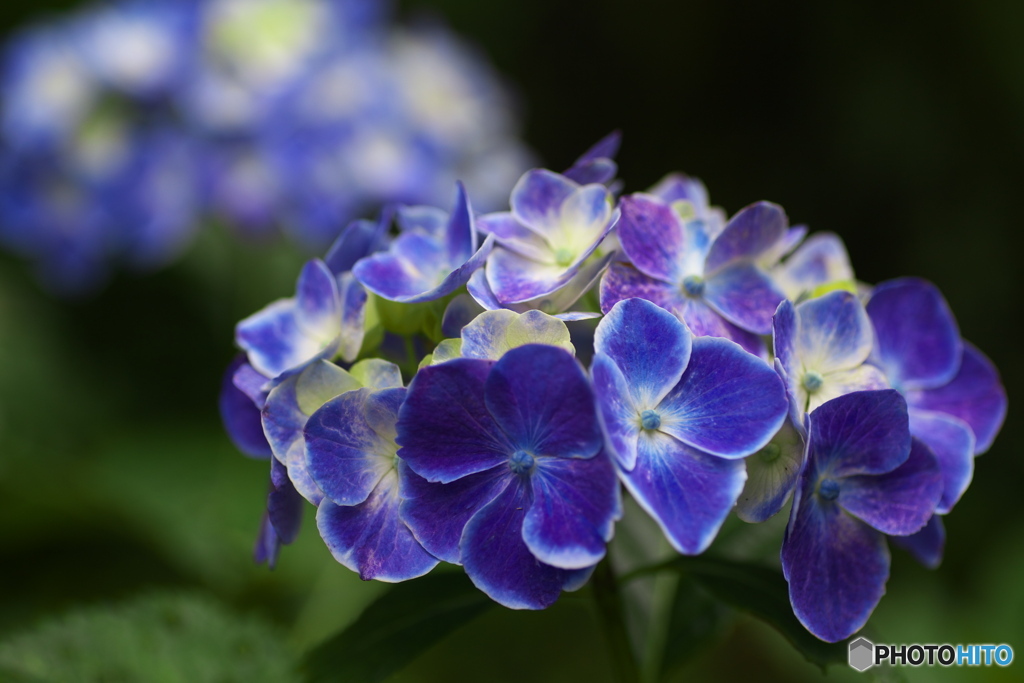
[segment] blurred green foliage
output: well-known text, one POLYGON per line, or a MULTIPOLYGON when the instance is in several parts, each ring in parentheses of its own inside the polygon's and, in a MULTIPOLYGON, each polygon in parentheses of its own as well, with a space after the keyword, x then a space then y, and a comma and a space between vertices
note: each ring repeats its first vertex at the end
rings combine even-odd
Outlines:
MULTIPOLYGON (((516 86, 525 104, 527 138, 552 168, 565 168, 588 145, 615 127, 624 130, 621 171, 630 192, 646 187, 670 170, 684 170, 705 180, 713 200, 732 212, 762 197, 785 205, 792 221, 841 234, 860 278, 872 282, 913 273, 940 286, 958 317, 963 334, 996 361, 1010 394, 1010 417, 991 451, 979 459, 972 486, 947 521, 949 539, 944 565, 932 573, 895 550, 892 577, 873 622, 878 639, 890 642, 1008 643, 1024 653, 1024 512, 1019 503, 1024 471, 1024 433, 1014 411, 1024 372, 1019 342, 1024 311, 1020 197, 1024 171, 1024 5, 1004 0, 976 3, 952 1, 750 3, 706 0, 573 3, 561 0, 403 0, 402 14, 437 13, 479 44, 516 86)), ((165 638, 141 625, 166 598, 137 598, 155 591, 187 591, 196 628, 182 637, 210 657, 243 643, 278 663, 298 656, 356 618, 385 588, 365 583, 333 561, 316 534, 310 508, 300 540, 284 551, 277 571, 251 565, 251 548, 266 495, 267 465, 237 455, 220 429, 215 398, 237 320, 291 291, 304 255, 283 243, 244 244, 214 225, 178 264, 153 275, 121 274, 105 292, 87 301, 57 302, 41 293, 24 263, 0 256, 0 586, 0 653, 39 651, 80 629, 123 633, 123 647, 95 648, 92 655, 112 664, 165 638)), ((543 614, 493 610, 448 636, 392 681, 534 681, 607 681, 606 652, 586 592, 567 595, 543 614)), ((693 648, 698 632, 665 646, 677 680, 816 681, 821 675, 772 630, 748 617, 708 611, 699 592, 677 609, 705 610, 708 631, 725 635, 715 646, 693 648)), ((1020 662, 1007 669, 903 669, 907 681, 1019 680, 1020 662)), ((780 525, 766 537, 741 529, 715 546, 723 556, 777 554, 780 525)), ((0 8, 4 28, 77 3, 10 1, 0 8)), ((860 675, 841 666, 830 669, 829 680, 857 680, 860 675)), ((48 672, 49 680, 79 680, 48 672)))

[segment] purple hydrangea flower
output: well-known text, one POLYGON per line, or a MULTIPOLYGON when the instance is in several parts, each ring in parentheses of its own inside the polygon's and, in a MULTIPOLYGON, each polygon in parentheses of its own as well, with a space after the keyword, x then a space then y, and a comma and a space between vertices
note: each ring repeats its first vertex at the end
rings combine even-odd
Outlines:
POLYGON ((803 416, 829 400, 854 391, 890 388, 886 378, 878 368, 865 364, 873 346, 872 326, 864 307, 855 296, 845 291, 836 291, 795 305, 788 300, 781 303, 773 319, 774 352, 790 398, 792 422, 800 429, 804 425, 803 416))
POLYGON ((833 233, 824 232, 814 234, 801 243, 783 262, 776 265, 770 271, 773 279, 788 299, 797 302, 811 296, 818 288, 841 284, 849 286, 854 285, 854 274, 844 245, 841 239, 833 233))
MULTIPOLYGON (((487 294, 482 282, 476 288, 484 299, 481 304, 487 307, 491 296, 501 306, 534 301, 553 294, 573 281, 619 218, 610 191, 601 184, 580 185, 567 177, 544 169, 534 169, 523 175, 513 189, 510 200, 511 212, 490 213, 480 218, 481 230, 494 236, 499 246, 487 259, 486 282, 487 294)), ((574 283, 575 296, 566 305, 571 305, 596 276, 593 272, 574 283)))
POLYGON ((435 300, 451 293, 466 283, 473 272, 482 266, 493 245, 493 237, 488 237, 478 249, 478 236, 474 217, 464 188, 459 182, 455 204, 446 221, 441 224, 437 211, 420 207, 399 210, 399 221, 403 230, 386 251, 369 256, 356 263, 352 270, 356 279, 372 292, 386 299, 406 303, 417 303, 435 300))
POLYGON ((313 413, 305 427, 307 470, 324 494, 317 513, 318 528, 334 557, 345 566, 359 573, 360 578, 396 582, 421 576, 436 566, 438 560, 423 548, 400 518, 400 483, 410 475, 401 459, 397 457, 396 422, 406 389, 400 388, 377 389, 365 388, 346 392, 330 400, 313 413))
POLYGON ((667 311, 646 300, 634 298, 616 303, 597 327, 592 374, 603 420, 622 480, 639 504, 657 521, 674 547, 683 554, 698 554, 708 547, 740 494, 746 477, 743 458, 765 446, 784 422, 787 410, 786 390, 776 373, 763 361, 726 339, 704 337, 693 339, 685 325, 667 311))
POLYGON ((973 457, 989 448, 1005 417, 1006 397, 996 368, 979 350, 961 339, 956 322, 945 300, 933 284, 914 278, 904 278, 881 283, 873 291, 865 308, 875 328, 876 342, 870 361, 884 371, 891 385, 902 393, 909 407, 911 433, 926 443, 935 454, 943 473, 944 491, 937 512, 943 514, 949 511, 968 487, 973 474, 973 457))
POLYGON ((460 358, 421 369, 410 385, 398 422, 399 455, 419 477, 404 480, 402 515, 417 538, 430 553, 446 561, 463 564, 472 582, 495 600, 510 608, 542 609, 555 601, 562 590, 578 588, 603 556, 621 507, 614 467, 606 452, 590 385, 577 361, 565 350, 551 346, 531 344, 512 349, 497 361, 460 358))
POLYGON ((782 564, 795 614, 804 626, 819 638, 831 642, 842 641, 864 625, 883 594, 891 563, 885 534, 906 536, 921 530, 929 520, 942 493, 942 475, 929 449, 910 435, 905 400, 894 390, 855 392, 827 402, 810 414, 805 468, 801 474, 781 552, 782 564))
POLYGON ((604 276, 601 285, 601 308, 606 313, 620 300, 635 297, 649 300, 670 311, 687 324, 694 335, 723 337, 735 341, 752 353, 763 355, 763 343, 757 335, 770 333, 772 316, 784 296, 756 261, 787 236, 787 218, 779 206, 765 202, 754 204, 738 212, 716 236, 710 232, 711 224, 693 216, 693 206, 689 201, 669 203, 653 195, 639 193, 621 199, 622 218, 617 231, 619 240, 632 265, 613 263, 604 276))

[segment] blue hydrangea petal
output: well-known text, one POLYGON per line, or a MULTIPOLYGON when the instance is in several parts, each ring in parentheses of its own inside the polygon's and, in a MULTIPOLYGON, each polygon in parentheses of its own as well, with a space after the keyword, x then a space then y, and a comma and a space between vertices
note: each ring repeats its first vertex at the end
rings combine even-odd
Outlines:
POLYGON ((421 368, 410 384, 405 402, 399 414, 397 443, 401 446, 401 456, 416 473, 430 481, 447 483, 476 472, 481 472, 506 463, 510 454, 516 450, 489 412, 484 399, 484 384, 495 362, 473 359, 457 358, 441 364, 421 368))
POLYGON ((620 472, 620 477, 632 496, 659 525, 674 548, 682 554, 699 554, 709 546, 741 492, 746 478, 744 463, 739 460, 727 460, 696 450, 662 432, 643 432, 639 439, 636 465, 632 472, 620 472))
POLYGON ((268 513, 264 512, 262 516, 253 551, 253 561, 257 564, 266 564, 272 571, 276 566, 282 543, 271 522, 268 513))
POLYGON ((510 349, 530 343, 546 344, 559 347, 574 355, 575 349, 571 342, 569 331, 565 323, 558 319, 535 310, 520 314, 507 310, 497 310, 483 312, 462 330, 462 342, 461 353, 463 357, 490 360, 498 360, 510 349))
POLYGON ((771 248, 763 253, 757 260, 757 264, 766 269, 770 269, 778 264, 780 260, 792 251, 799 245, 806 235, 808 231, 807 227, 802 225, 788 228, 781 239, 771 248))
POLYGON ((357 262, 353 268, 353 273, 362 284, 378 295, 393 301, 401 301, 431 290, 439 284, 449 261, 444 257, 442 245, 435 239, 421 232, 408 232, 402 234, 393 242, 389 251, 374 254, 357 262))
POLYGON ((639 298, 632 298, 617 303, 599 323, 595 332, 594 347, 596 353, 603 354, 612 359, 625 377, 634 405, 642 411, 656 406, 679 381, 690 360, 692 343, 689 331, 673 314, 649 301, 639 298))
POLYGON ((939 514, 947 514, 967 489, 973 477, 975 441, 974 435, 969 426, 961 420, 942 413, 924 411, 910 407, 909 412, 911 434, 929 447, 936 460, 941 473, 943 482, 941 498, 934 511, 939 514))
POLYGON ((755 523, 764 522, 780 511, 794 489, 803 465, 806 450, 802 436, 787 420, 765 448, 746 459, 747 480, 742 493, 737 502, 737 515, 746 522, 755 523))
POLYGON ((603 437, 598 420, 593 392, 582 368, 573 356, 563 349, 541 344, 528 344, 510 350, 495 364, 486 380, 484 391, 487 410, 517 449, 525 449, 535 456, 553 456, 577 458, 589 458, 595 456, 603 446, 603 437))
POLYGON ((398 388, 403 386, 403 382, 400 369, 396 364, 384 360, 375 358, 368 358, 358 362, 350 368, 349 372, 362 386, 377 389, 398 388))
POLYGON ((600 287, 600 304, 603 313, 607 314, 617 302, 631 298, 640 298, 650 301, 667 310, 674 312, 681 306, 684 299, 677 286, 648 276, 631 265, 617 262, 613 262, 604 273, 600 287))
POLYGON ((413 472, 406 462, 400 459, 399 466, 401 477, 401 517, 425 549, 441 560, 455 564, 461 564, 459 544, 465 527, 470 518, 502 492, 513 481, 508 468, 499 467, 469 475, 445 484, 429 482, 413 472))
POLYGON ((592 252, 591 246, 596 246, 619 220, 620 214, 615 207, 610 193, 603 185, 591 184, 580 187, 567 197, 561 208, 558 225, 550 227, 546 237, 554 249, 566 248, 572 253, 577 255, 592 252))
POLYGON ((357 261, 384 248, 387 237, 387 232, 392 220, 394 211, 386 207, 377 221, 359 220, 349 224, 328 250, 324 260, 330 271, 336 275, 349 272, 357 261))
POLYGON ((521 223, 541 236, 547 238, 546 232, 549 226, 554 226, 558 224, 563 204, 568 197, 579 188, 577 184, 561 175, 545 169, 533 169, 524 174, 515 185, 510 196, 510 204, 514 217, 521 223))
MULTIPOLYGON (((394 457, 397 449, 393 441, 380 433, 370 423, 367 413, 367 403, 374 390, 364 388, 345 393, 332 399, 311 415, 304 430, 308 471, 327 497, 339 505, 352 506, 364 502, 384 476, 394 467, 394 457)), ((402 392, 400 388, 385 391, 402 392)))
POLYGON ((845 291, 835 291, 802 303, 796 307, 797 333, 795 340, 796 352, 805 368, 823 375, 830 372, 855 368, 867 360, 873 346, 873 329, 864 307, 854 295, 845 291))
POLYGON ((648 276, 668 283, 679 284, 684 278, 683 262, 688 246, 685 232, 679 218, 670 206, 650 195, 634 194, 620 199, 622 215, 617 227, 617 234, 623 249, 635 267, 648 276))
POLYGON ((236 327, 236 341, 248 353, 249 361, 261 374, 274 377, 318 358, 327 358, 335 354, 339 341, 340 327, 340 297, 335 279, 322 261, 314 259, 304 266, 298 282, 295 298, 280 300, 238 323, 236 327))
POLYGON ((675 172, 667 175, 648 192, 668 204, 678 201, 687 201, 695 206, 700 215, 710 204, 709 197, 706 187, 699 179, 687 176, 681 173, 675 172))
POLYGON ((903 278, 882 283, 875 287, 866 307, 875 329, 877 342, 872 361, 882 368, 894 386, 903 389, 926 389, 942 386, 953 379, 959 368, 962 346, 956 321, 946 302, 936 287, 927 281, 914 278, 903 278))
POLYGON ((449 221, 449 214, 442 209, 430 206, 419 205, 415 206, 399 206, 396 213, 396 219, 401 232, 409 232, 418 231, 437 239, 442 239, 448 227, 449 221))
POLYGON ((261 411, 273 384, 272 380, 255 369, 246 361, 237 368, 232 378, 233 385, 249 398, 261 411))
POLYGON ((705 289, 704 296, 707 302, 729 321, 745 330, 759 334, 770 334, 773 315, 784 297, 769 276, 752 263, 739 262, 719 270, 705 281, 705 289))
POLYGON ((612 537, 614 520, 621 515, 621 503, 615 467, 606 452, 588 459, 540 458, 531 477, 533 500, 523 523, 523 538, 530 552, 543 563, 565 569, 582 569, 595 565, 604 557, 607 543, 612 537))
POLYGON ((271 456, 272 450, 264 434, 260 414, 260 410, 250 397, 236 387, 233 380, 236 371, 246 363, 245 354, 239 354, 229 365, 223 377, 218 402, 221 418, 226 432, 237 449, 249 457, 265 459, 271 456))
POLYGON ((772 248, 784 237, 788 226, 788 220, 782 207, 772 203, 763 201, 749 205, 733 216, 711 246, 705 263, 706 273, 708 277, 729 265, 742 261, 753 261, 772 248))
POLYGON ((563 175, 581 185, 591 183, 605 183, 611 180, 617 174, 617 166, 613 160, 619 149, 621 142, 621 132, 614 131, 591 146, 563 175))
POLYGON ((456 181, 456 198, 451 211, 444 236, 444 243, 448 262, 452 264, 462 263, 468 260, 476 250, 477 242, 477 232, 473 213, 467 193, 461 181, 456 181))
POLYGON ((884 535, 841 509, 835 502, 820 505, 809 499, 809 491, 804 490, 796 497, 781 552, 783 571, 789 583, 789 595, 796 617, 815 636, 829 642, 837 642, 845 639, 863 627, 884 593, 890 565, 890 556, 884 535))
POLYGON ((742 350, 737 344, 721 338, 701 337, 693 340, 693 348, 689 363, 679 382, 656 408, 661 420, 660 429, 693 447, 724 458, 743 458, 764 447, 780 428, 786 417, 789 405, 781 378, 764 361, 742 350))
POLYGON ((791 301, 786 300, 779 304, 773 319, 772 327, 773 347, 776 369, 785 382, 790 406, 790 416, 794 425, 801 426, 807 403, 806 393, 800 385, 801 365, 796 349, 797 321, 795 306, 791 301))
POLYGON ((438 559, 423 549, 407 526, 400 520, 399 507, 401 502, 397 472, 391 471, 376 486, 364 503, 351 506, 338 505, 326 498, 320 505, 317 514, 318 530, 337 561, 348 568, 359 573, 360 579, 398 582, 418 577, 427 573, 438 564, 438 559))
POLYGON ((829 471, 832 477, 840 477, 864 474, 881 474, 893 471, 907 460, 910 450, 909 420, 905 401, 899 393, 893 390, 855 392, 832 400, 819 407, 810 416, 809 450, 820 471, 829 471))
POLYGON ((740 328, 724 318, 701 299, 690 299, 682 298, 681 303, 671 310, 688 326, 692 334, 696 337, 706 336, 723 338, 737 343, 747 352, 763 359, 767 359, 767 349, 764 341, 759 335, 740 328))
POLYGON ((339 293, 341 304, 341 332, 339 353, 344 361, 351 363, 358 357, 365 334, 365 324, 366 304, 368 297, 367 292, 351 273, 345 273, 338 278, 339 293))
POLYGON ((542 563, 530 552, 523 539, 522 526, 530 501, 530 486, 518 477, 505 490, 473 516, 465 527, 460 545, 462 561, 468 576, 477 587, 497 602, 512 609, 543 609, 554 603, 566 584, 574 583, 576 572, 556 568, 542 563))
POLYGON ((297 537, 300 529, 304 502, 303 498, 297 492, 289 478, 286 467, 275 458, 271 458, 270 488, 267 500, 267 516, 281 542, 285 544, 291 544, 297 537))
POLYGON ((917 532, 908 536, 893 536, 889 538, 891 542, 907 551, 920 563, 927 568, 934 569, 941 565, 946 537, 946 532, 940 515, 933 515, 924 528, 917 532))
POLYGON ((988 450, 1003 424, 1007 409, 1007 397, 997 369, 986 356, 969 342, 963 342, 963 352, 960 367, 952 381, 940 387, 924 390, 910 390, 905 392, 908 404, 915 408, 948 414, 968 424, 976 437, 975 454, 981 454, 988 450))
POLYGON ((482 233, 494 235, 499 245, 526 258, 545 264, 554 264, 554 255, 548 242, 535 232, 525 227, 509 212, 501 212, 484 215, 478 219, 477 224, 482 233))
POLYGON ((503 308, 503 304, 499 301, 490 286, 487 276, 487 268, 485 267, 474 272, 467 283, 467 290, 470 295, 480 306, 486 310, 498 310, 503 308))
POLYGON ((619 466, 626 471, 631 471, 635 466, 637 454, 637 443, 641 427, 639 415, 642 411, 636 407, 632 399, 628 382, 615 362, 608 356, 598 352, 594 357, 591 372, 603 426, 613 454, 619 466))
POLYGON ((796 384, 797 394, 803 402, 806 398, 807 412, 812 411, 824 403, 834 398, 857 391, 865 391, 886 389, 890 388, 888 380, 882 371, 873 366, 863 365, 851 370, 836 371, 823 376, 823 382, 821 388, 813 394, 809 395, 799 380, 796 384))
POLYGON ((932 451, 920 441, 915 439, 912 444, 908 460, 891 472, 877 475, 855 476, 842 478, 837 502, 845 510, 884 533, 892 535, 908 535, 922 529, 932 515, 943 491, 942 475, 932 451))
POLYGON ((796 300, 820 286, 836 282, 853 282, 854 276, 845 247, 841 239, 833 233, 824 232, 812 235, 789 256, 784 263, 772 272, 776 282, 789 299, 796 300))

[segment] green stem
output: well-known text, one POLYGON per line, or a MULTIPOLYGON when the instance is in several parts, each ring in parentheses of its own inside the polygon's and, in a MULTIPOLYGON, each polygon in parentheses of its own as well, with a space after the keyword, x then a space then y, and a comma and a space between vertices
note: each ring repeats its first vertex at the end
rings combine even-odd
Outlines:
POLYGON ((607 558, 596 566, 592 581, 592 589, 603 630, 610 646, 612 663, 616 679, 621 683, 640 683, 639 671, 626 626, 625 618, 619 586, 609 560, 607 558))

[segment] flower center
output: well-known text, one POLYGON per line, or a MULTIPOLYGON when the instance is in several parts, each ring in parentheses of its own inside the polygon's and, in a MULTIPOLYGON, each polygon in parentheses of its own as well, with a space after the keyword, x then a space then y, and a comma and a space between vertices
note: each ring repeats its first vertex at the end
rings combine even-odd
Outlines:
POLYGON ((659 429, 661 425, 661 418, 654 410, 646 410, 641 413, 641 423, 643 428, 650 431, 659 429))
POLYGON ((823 384, 823 378, 821 374, 815 371, 809 371, 803 376, 802 383, 804 388, 808 393, 813 394, 820 390, 823 384))
POLYGON ((523 450, 518 450, 510 457, 509 466, 513 473, 522 475, 530 473, 535 466, 535 460, 533 455, 523 450))
POLYGON ((834 500, 838 497, 840 490, 839 483, 832 479, 825 479, 821 480, 818 486, 818 494, 824 499, 830 501, 834 500))
POLYGON ((781 456, 781 448, 778 444, 770 443, 759 452, 759 456, 762 462, 769 464, 775 462, 781 456))
POLYGON ((564 247, 558 249, 555 253, 555 259, 558 266, 563 267, 567 267, 573 263, 574 259, 574 254, 571 249, 564 247))
POLYGON ((702 277, 696 275, 692 275, 687 277, 683 280, 682 287, 683 291, 690 297, 699 297, 704 293, 705 287, 705 283, 702 277))

